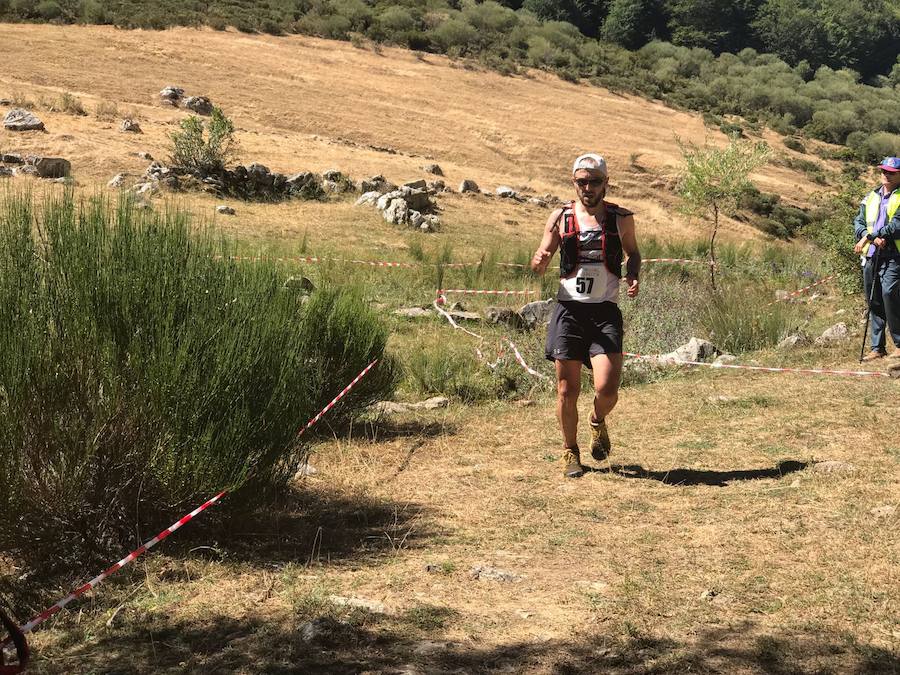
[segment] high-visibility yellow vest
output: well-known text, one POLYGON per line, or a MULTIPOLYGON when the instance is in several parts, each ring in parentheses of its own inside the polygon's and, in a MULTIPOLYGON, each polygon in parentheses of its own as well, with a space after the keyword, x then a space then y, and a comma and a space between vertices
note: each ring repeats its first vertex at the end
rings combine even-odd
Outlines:
MULTIPOLYGON (((874 234, 873 230, 875 222, 878 218, 882 197, 880 188, 869 193, 864 201, 865 207, 865 214, 867 229, 870 234, 874 234)), ((891 220, 900 207, 900 189, 893 191, 888 200, 887 207, 887 216, 885 224, 891 220)))

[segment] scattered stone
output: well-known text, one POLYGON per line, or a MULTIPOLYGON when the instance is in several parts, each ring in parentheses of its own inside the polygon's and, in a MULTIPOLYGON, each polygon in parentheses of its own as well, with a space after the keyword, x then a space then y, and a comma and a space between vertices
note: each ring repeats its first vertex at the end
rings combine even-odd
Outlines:
POLYGON ((143 160, 149 161, 153 161, 153 156, 148 152, 137 152, 137 157, 143 160))
POLYGON ((411 227, 416 228, 420 228, 424 221, 424 216, 418 211, 414 210, 410 210, 408 214, 408 223, 411 227))
POLYGON ((0 153, 0 162, 4 163, 11 164, 19 165, 24 163, 24 159, 20 155, 11 153, 0 153))
POLYGON ((119 129, 123 132, 138 133, 142 133, 142 130, 138 122, 130 118, 125 118, 122 122, 119 129))
POLYGON ((399 225, 403 224, 407 224, 409 216, 409 207, 406 201, 401 198, 394 198, 389 202, 387 207, 382 212, 384 220, 390 223, 399 225))
POLYGON ((226 205, 218 205, 216 208, 216 213, 224 215, 235 215, 236 213, 235 209, 226 205))
POLYGON ((295 478, 300 478, 315 475, 318 473, 318 470, 307 462, 305 462, 299 465, 297 472, 295 474, 295 478))
POLYGON ((0 166, 0 177, 12 177, 13 175, 13 169, 9 167, 4 166, 0 166))
POLYGON ((706 340, 692 337, 689 342, 679 347, 672 352, 658 356, 656 361, 661 364, 666 365, 687 362, 704 362, 711 358, 716 356, 722 352, 712 343, 706 340))
POLYGON ((41 131, 45 129, 43 122, 32 113, 18 107, 7 112, 3 122, 6 129, 12 131, 27 131, 36 130, 41 131))
POLYGON ((893 516, 897 511, 897 507, 892 505, 885 505, 877 507, 870 509, 870 514, 877 518, 888 517, 893 516))
POLYGON ((362 598, 338 596, 339 595, 331 595, 327 598, 332 604, 354 608, 361 608, 377 614, 387 614, 387 607, 382 603, 377 601, 369 600, 362 598))
POLYGON ((126 180, 126 174, 122 174, 120 173, 113 177, 108 183, 108 187, 113 188, 122 188, 126 180))
POLYGON ((283 288, 306 293, 312 293, 315 289, 315 285, 309 278, 302 276, 292 276, 294 275, 288 277, 283 285, 283 288))
POLYGON ((404 183, 402 187, 411 189, 412 190, 427 190, 427 183, 423 178, 418 180, 412 181, 404 183))
POLYGON ((430 192, 434 193, 438 193, 447 191, 445 183, 443 180, 435 180, 427 183, 427 188, 430 192))
POLYGON ((355 206, 375 206, 378 200, 382 195, 379 191, 375 190, 366 192, 359 197, 355 203, 355 206))
POLYGON ((607 591, 609 588, 609 584, 602 581, 594 581, 580 580, 575 582, 577 586, 581 587, 588 591, 598 593, 607 591))
POLYGON ((421 402, 411 403, 388 401, 383 401, 373 404, 372 409, 377 413, 388 415, 406 412, 414 410, 434 410, 448 407, 450 402, 448 398, 441 396, 435 396, 421 402))
POLYGON ((376 175, 359 181, 356 186, 358 191, 362 193, 377 191, 382 194, 396 190, 397 186, 386 180, 384 176, 380 175, 376 175))
POLYGON ((330 181, 337 182, 344 180, 344 176, 340 170, 334 169, 328 169, 322 173, 323 179, 330 181))
POLYGON ((489 307, 484 310, 484 316, 490 323, 497 324, 503 324, 514 329, 521 329, 525 327, 525 322, 522 316, 517 312, 509 308, 503 307, 489 307))
POLYGON ((734 363, 738 360, 736 356, 731 354, 724 353, 719 355, 712 363, 713 366, 719 366, 728 365, 734 363))
POLYGON ((30 157, 27 162, 35 168, 39 177, 46 178, 61 178, 69 175, 71 171, 71 165, 69 161, 63 158, 47 157, 30 157))
POLYGON ((439 176, 445 176, 441 168, 438 164, 434 163, 423 166, 423 170, 428 173, 439 176))
POLYGON ((496 189, 496 193, 498 197, 504 198, 515 199, 519 194, 512 188, 508 186, 501 186, 496 189))
POLYGON ((440 220, 438 216, 434 215, 426 215, 419 229, 425 232, 433 232, 440 228, 440 220))
POLYGON ((711 589, 707 589, 702 592, 699 597, 700 600, 710 601, 714 598, 719 595, 718 591, 711 589))
POLYGON ((808 336, 801 333, 797 333, 788 336, 778 343, 775 349, 782 350, 787 350, 802 346, 809 344, 810 340, 808 336))
POLYGON ((523 580, 522 576, 506 570, 483 565, 477 565, 472 567, 470 573, 471 579, 488 580, 493 580, 505 582, 517 582, 523 580))
POLYGON ((818 337, 814 341, 816 345, 824 345, 845 340, 849 337, 849 332, 845 322, 840 322, 831 327, 826 330, 818 337))
POLYGON ((896 379, 900 378, 900 363, 893 364, 887 367, 887 372, 892 379, 896 379))
POLYGON ((188 109, 201 115, 207 116, 211 114, 213 109, 213 105, 209 98, 202 96, 191 96, 183 100, 183 106, 188 109))
POLYGON ((775 300, 780 302, 781 301, 786 301, 790 297, 790 293, 786 290, 781 289, 777 289, 774 293, 775 300))
POLYGON ((480 188, 474 180, 468 179, 464 179, 460 184, 458 192, 463 193, 480 193, 480 188))
POLYGON ((317 642, 323 637, 332 633, 335 627, 335 621, 328 617, 318 617, 302 624, 299 629, 298 633, 300 640, 306 643, 317 642))
POLYGON ((547 206, 547 202, 543 198, 537 197, 529 197, 526 202, 543 208, 547 206))
POLYGON ((406 318, 420 318, 434 316, 434 310, 417 307, 412 307, 410 308, 401 308, 394 311, 394 315, 406 318))
POLYGON ((38 176, 38 171, 36 167, 32 165, 22 165, 13 168, 13 175, 20 176, 38 176))
POLYGON ((184 95, 184 89, 182 88, 170 85, 161 90, 159 94, 160 99, 165 103, 175 106, 180 102, 184 95))
POLYGON ((520 399, 515 401, 515 405, 519 407, 530 407, 534 405, 534 401, 530 399, 520 399))
POLYGON ((828 461, 815 462, 811 467, 814 472, 826 474, 846 474, 856 472, 856 467, 849 463, 840 461, 830 460, 828 461))
POLYGON ((455 321, 461 321, 478 322, 482 321, 482 316, 476 312, 471 312, 465 311, 456 310, 448 312, 449 314, 455 321))
POLYGON ((0 98, 0 105, 4 106, 8 106, 13 104, 13 100, 5 98, 0 98))
POLYGON ((518 313, 522 318, 525 327, 529 329, 533 329, 548 323, 554 308, 555 299, 549 299, 545 301, 535 301, 527 304, 520 308, 518 313))
POLYGON ((422 641, 416 644, 413 648, 413 653, 417 655, 424 656, 445 652, 452 649, 457 645, 451 642, 422 641))

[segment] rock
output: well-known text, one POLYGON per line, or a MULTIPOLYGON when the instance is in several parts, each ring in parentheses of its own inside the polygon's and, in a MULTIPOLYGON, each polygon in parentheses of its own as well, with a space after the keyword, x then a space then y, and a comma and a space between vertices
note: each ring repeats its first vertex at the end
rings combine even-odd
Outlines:
POLYGON ((44 130, 44 123, 29 111, 20 108, 16 108, 7 112, 3 122, 6 129, 12 131, 17 131, 44 130))
POLYGON ((372 408, 375 412, 383 414, 393 414, 411 411, 412 410, 434 410, 448 407, 450 402, 448 398, 441 396, 435 396, 421 402, 411 403, 388 401, 383 401, 373 404, 372 408))
POLYGON ((333 633, 336 627, 336 622, 332 619, 328 617, 318 617, 310 621, 306 622, 301 625, 298 630, 298 635, 301 641, 307 643, 317 642, 333 633))
POLYGON ((824 345, 845 340, 849 337, 849 332, 845 323, 843 321, 832 326, 823 332, 820 336, 815 339, 814 343, 817 345, 824 345))
POLYGON ((456 321, 462 321, 477 322, 482 320, 481 315, 476 312, 471 312, 456 310, 448 312, 451 317, 456 321))
POLYGON ((71 165, 69 161, 63 158, 45 157, 37 157, 32 159, 29 163, 34 166, 37 171, 37 175, 43 178, 59 178, 68 176, 71 171, 71 165))
POLYGON ((577 586, 584 588, 589 591, 595 593, 604 592, 609 589, 609 584, 602 581, 592 581, 580 580, 575 582, 577 586))
POLYGON ((781 301, 786 301, 790 297, 790 293, 788 291, 780 289, 776 289, 774 293, 775 300, 780 302, 781 301))
POLYGON ((412 307, 410 308, 404 308, 394 311, 393 314, 404 318, 420 318, 433 316, 433 310, 419 307, 412 307))
POLYGON ((13 104, 13 100, 6 98, 0 98, 0 105, 5 106, 9 106, 13 104))
POLYGON ((809 337, 801 333, 796 333, 788 336, 777 344, 776 349, 781 350, 787 350, 806 345, 810 342, 809 337))
POLYGON ((283 285, 283 288, 306 293, 310 293, 315 290, 315 286, 311 279, 303 276, 292 276, 294 275, 288 277, 283 285))
POLYGON ((423 178, 418 180, 412 181, 404 183, 402 187, 411 189, 412 190, 427 190, 427 183, 423 178))
POLYGON ((346 597, 335 595, 331 595, 327 598, 332 604, 354 608, 361 608, 377 614, 387 614, 387 607, 381 602, 369 600, 362 598, 350 597, 346 597))
POLYGON ((13 177, 13 169, 9 167, 4 166, 0 166, 0 177, 13 177))
POLYGON ((395 190, 382 194, 376 202, 376 208, 381 211, 385 211, 394 199, 403 199, 404 193, 400 190, 395 190))
POLYGON ((108 187, 113 188, 122 188, 126 180, 126 174, 116 174, 108 183, 108 187))
POLYGON ((514 329, 521 329, 525 327, 525 322, 522 316, 513 310, 505 307, 489 307, 484 310, 484 316, 490 323, 497 324, 503 324, 514 329))
POLYGON ((831 460, 829 461, 822 461, 814 463, 811 468, 815 473, 832 474, 848 474, 856 471, 856 467, 850 463, 839 461, 831 460))
POLYGON ((543 208, 547 206, 547 202, 543 199, 538 197, 529 197, 526 202, 543 208))
POLYGON ((387 415, 401 413, 409 411, 411 409, 410 404, 390 401, 382 401, 373 404, 372 408, 377 414, 387 415))
POLYGON ((213 109, 213 105, 209 98, 202 96, 191 96, 183 100, 183 106, 188 109, 201 115, 210 115, 213 109))
POLYGON ((517 582, 523 580, 522 576, 506 570, 483 565, 475 565, 470 571, 470 575, 472 579, 481 579, 494 580, 506 582, 517 582))
POLYGON ((434 205, 426 188, 420 189, 410 189, 404 190, 403 198, 406 202, 409 208, 423 213, 427 213, 434 210, 434 205))
POLYGON ((31 165, 22 165, 13 168, 13 175, 20 176, 38 176, 38 172, 37 168, 31 165))
POLYGON ((435 180, 427 183, 427 189, 432 193, 438 193, 446 191, 446 186, 444 180, 435 180))
POLYGON ((336 182, 344 180, 344 176, 340 170, 334 169, 330 169, 323 172, 323 179, 336 182))
POLYGON ((149 161, 153 161, 153 156, 148 152, 137 152, 137 157, 143 160, 149 161))
POLYGON ((518 195, 516 191, 512 188, 508 186, 500 186, 495 191, 497 195, 502 198, 506 198, 515 199, 518 195))
POLYGON ((660 355, 657 359, 658 363, 665 364, 671 364, 685 362, 704 362, 720 353, 717 347, 708 341, 694 337, 692 337, 688 343, 667 354, 660 355))
POLYGON ((418 211, 414 210, 410 210, 408 214, 408 222, 411 227, 416 228, 420 228, 420 227, 424 221, 423 215, 418 211))
POLYGON ((158 192, 158 186, 153 182, 146 182, 142 183, 139 183, 133 186, 132 190, 137 194, 143 196, 150 196, 158 192))
POLYGON ((420 230, 424 232, 433 232, 439 229, 441 223, 439 217, 435 215, 425 215, 422 223, 419 227, 420 230))
POLYGON ((409 208, 406 201, 401 198, 393 198, 382 213, 383 217, 387 222, 400 225, 408 223, 409 208))
POLYGON ((355 206, 375 206, 378 200, 382 195, 376 190, 366 192, 359 197, 355 203, 355 206))
POLYGON ((522 319, 526 328, 533 329, 544 324, 548 323, 554 308, 555 300, 551 299, 544 301, 537 301, 529 303, 520 308, 518 312, 522 319))
POLYGON ((428 173, 439 176, 445 176, 441 168, 438 164, 428 164, 423 167, 423 170, 428 173))
POLYGON ((873 508, 868 512, 872 515, 877 518, 888 517, 893 516, 897 511, 897 507, 892 505, 885 505, 873 508))
POLYGON ((19 165, 24 163, 24 159, 20 155, 12 153, 0 153, 0 162, 4 163, 11 164, 19 165))
POLYGON ((139 124, 134 119, 126 118, 121 122, 120 129, 123 132, 138 133, 142 133, 142 130, 139 124))
POLYGON ((699 597, 700 600, 710 601, 718 595, 718 591, 711 589, 707 589, 702 592, 699 597))
POLYGON ((480 189, 476 182, 470 179, 464 179, 460 184, 458 192, 463 193, 479 193, 480 189))
POLYGON ((415 644, 413 648, 413 653, 420 656, 424 656, 445 653, 455 648, 457 645, 452 642, 428 641, 424 641, 415 644))
POLYGON ((377 191, 383 194, 397 189, 397 186, 389 182, 381 175, 376 175, 359 181, 356 186, 358 191, 362 193, 377 191))
POLYGON ((226 215, 235 215, 236 213, 235 209, 226 205, 218 205, 216 208, 216 213, 226 215))
POLYGON ((324 179, 322 182, 322 187, 326 192, 331 193, 338 193, 342 191, 342 187, 340 183, 330 180, 324 179))
POLYGON ((445 408, 449 406, 449 399, 442 396, 434 396, 414 406, 429 410, 436 409, 445 408))
POLYGON ((719 366, 728 365, 734 363, 738 360, 736 356, 731 354, 724 353, 719 355, 712 363, 713 366, 719 366))
POLYGON ((164 102, 177 106, 178 102, 184 97, 184 89, 182 88, 170 85, 161 90, 159 94, 160 99, 164 102))
POLYGON ((887 371, 888 375, 893 379, 897 379, 900 378, 900 363, 896 363, 888 366, 887 371))
POLYGON ((318 470, 307 462, 303 462, 298 468, 295 474, 295 478, 300 478, 318 474, 318 470))

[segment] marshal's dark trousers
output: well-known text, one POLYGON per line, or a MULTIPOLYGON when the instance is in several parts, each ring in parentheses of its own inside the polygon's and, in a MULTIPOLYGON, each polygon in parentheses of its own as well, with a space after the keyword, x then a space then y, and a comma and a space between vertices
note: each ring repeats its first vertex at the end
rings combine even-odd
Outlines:
POLYGON ((895 257, 879 258, 877 262, 877 275, 874 269, 874 257, 867 260, 863 270, 866 299, 872 298, 869 306, 871 322, 871 346, 873 350, 886 352, 886 328, 890 334, 895 346, 900 348, 900 258, 895 257), (874 293, 872 288, 874 282, 874 293))

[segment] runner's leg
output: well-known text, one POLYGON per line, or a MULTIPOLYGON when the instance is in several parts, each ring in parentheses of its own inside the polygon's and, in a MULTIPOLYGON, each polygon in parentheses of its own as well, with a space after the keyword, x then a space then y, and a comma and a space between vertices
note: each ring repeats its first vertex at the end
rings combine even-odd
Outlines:
POLYGON ((578 418, 577 403, 580 387, 580 378, 582 362, 577 360, 556 360, 557 384, 557 415, 563 436, 565 448, 577 448, 577 430, 578 418))

